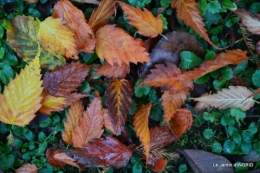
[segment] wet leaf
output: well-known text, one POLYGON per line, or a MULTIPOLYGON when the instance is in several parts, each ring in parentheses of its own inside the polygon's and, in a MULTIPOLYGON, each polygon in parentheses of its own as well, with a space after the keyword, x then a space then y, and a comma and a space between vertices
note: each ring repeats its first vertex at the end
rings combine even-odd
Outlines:
POLYGON ((15 171, 17 172, 15 173, 37 173, 38 171, 38 169, 36 165, 34 164, 25 164, 23 165, 15 171))
POLYGON ((176 138, 175 136, 169 128, 165 126, 159 127, 158 125, 150 130, 150 145, 152 149, 161 148, 162 148, 167 145, 173 142, 176 138))

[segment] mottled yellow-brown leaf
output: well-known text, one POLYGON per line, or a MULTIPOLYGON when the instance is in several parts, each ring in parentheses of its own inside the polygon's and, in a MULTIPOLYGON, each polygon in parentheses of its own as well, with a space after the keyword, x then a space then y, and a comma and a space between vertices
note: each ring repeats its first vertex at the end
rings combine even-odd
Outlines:
POLYGON ((96 34, 96 40, 97 38, 96 47, 96 54, 97 52, 99 58, 103 60, 104 58, 109 64, 113 65, 115 64, 122 65, 123 63, 128 64, 131 62, 136 64, 139 62, 149 62, 150 60, 149 55, 145 50, 145 48, 141 46, 139 41, 137 41, 125 31, 123 29, 115 27, 115 25, 106 25, 98 30, 96 34))
POLYGON ((121 7, 126 15, 127 15, 127 18, 130 22, 130 24, 138 29, 137 33, 147 37, 151 37, 153 38, 162 33, 163 29, 163 22, 160 16, 159 15, 155 18, 151 12, 145 8, 143 12, 141 9, 133 7, 123 2, 118 2, 121 7))
POLYGON ((40 71, 39 54, 38 54, 35 59, 26 66, 20 73, 16 75, 15 79, 11 79, 9 85, 4 89, 4 93, 0 95, 1 104, 0 105, 0 121, 7 124, 11 124, 19 126, 24 126, 28 124, 36 116, 35 114, 41 106, 40 102, 42 98, 41 95, 43 89, 41 86, 42 84, 40 71))
POLYGON ((72 146, 73 142, 72 139, 72 135, 75 129, 78 124, 79 121, 83 114, 84 110, 84 108, 81 102, 82 101, 79 101, 75 102, 70 106, 68 114, 66 117, 66 122, 64 124, 64 128, 65 128, 63 132, 62 133, 62 138, 67 144, 71 144, 72 146))
POLYGON ((38 168, 37 167, 35 164, 25 164, 23 165, 19 168, 17 169, 15 173, 37 173, 38 172, 38 168))
POLYGON ((149 159, 150 141, 150 135, 148 123, 149 118, 150 110, 152 106, 152 103, 147 103, 149 104, 141 105, 138 109, 134 117, 134 121, 133 123, 135 131, 141 142, 143 146, 145 151, 146 161, 150 160, 149 159))
POLYGON ((86 144, 93 139, 98 138, 102 135, 104 130, 102 128, 104 124, 103 115, 103 111, 101 103, 101 100, 98 98, 94 98, 94 99, 91 103, 87 109, 83 114, 83 115, 80 119, 78 124, 75 129, 72 135, 73 146, 79 148, 81 148, 86 144))
POLYGON ((76 59, 78 59, 77 51, 76 46, 76 42, 74 37, 74 33, 65 25, 63 24, 61 19, 59 19, 55 18, 49 17, 42 22, 41 22, 38 34, 38 37, 42 46, 49 51, 59 53, 69 58, 76 59))

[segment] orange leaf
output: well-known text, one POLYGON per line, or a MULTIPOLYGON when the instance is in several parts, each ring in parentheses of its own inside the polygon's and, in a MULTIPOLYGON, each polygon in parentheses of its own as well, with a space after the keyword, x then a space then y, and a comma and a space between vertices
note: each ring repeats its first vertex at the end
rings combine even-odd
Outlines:
POLYGON ((167 164, 167 160, 163 159, 164 158, 159 158, 152 154, 151 153, 151 157, 150 157, 148 162, 148 166, 150 166, 152 171, 155 172, 160 172, 164 170, 167 164))
POLYGON ((114 11, 114 6, 115 0, 102 0, 98 7, 96 11, 93 12, 89 20, 89 23, 95 33, 99 28, 100 28, 104 26, 107 22, 109 18, 113 15, 114 11))
POLYGON ((64 153, 56 153, 58 154, 54 154, 53 158, 58 161, 65 163, 78 168, 85 169, 76 163, 76 160, 73 159, 66 154, 64 153))
POLYGON ((127 32, 120 28, 115 27, 115 25, 106 25, 98 30, 96 34, 97 41, 96 44, 96 54, 97 52, 99 58, 103 60, 104 58, 109 64, 113 65, 115 63, 119 65, 122 65, 123 63, 128 64, 132 62, 136 64, 139 62, 148 62, 150 61, 149 54, 144 50, 146 49, 139 44, 141 43, 137 41, 127 33, 127 32))
POLYGON ((120 80, 115 80, 110 82, 106 90, 106 103, 108 107, 109 115, 110 116, 111 116, 112 121, 116 135, 120 135, 122 130, 124 129, 125 122, 127 118, 127 115, 130 109, 132 103, 132 99, 131 98, 133 94, 132 88, 127 80, 122 79, 120 80))
POLYGON ((187 109, 179 109, 178 108, 177 113, 172 119, 172 129, 175 135, 176 135, 179 139, 181 135, 188 129, 190 129, 191 125, 192 125, 193 121, 192 113, 187 109))
POLYGON ((114 126, 112 122, 112 118, 109 114, 107 109, 103 109, 104 113, 103 115, 104 121, 104 125, 108 130, 114 134, 116 134, 115 131, 114 126))
POLYGON ((54 155, 60 153, 61 153, 63 152, 59 149, 55 150, 51 148, 47 149, 45 154, 47 161, 51 166, 56 167, 63 168, 65 165, 65 163, 58 160, 54 159, 54 155))
POLYGON ((176 138, 175 136, 169 128, 165 126, 160 127, 156 126, 150 130, 150 145, 152 149, 162 148, 167 145, 173 142, 176 138))
POLYGON ((20 168, 16 170, 16 173, 37 173, 38 171, 38 169, 36 165, 34 164, 24 164, 24 166, 23 164, 21 168, 20 166, 20 168))
POLYGON ((141 142, 144 148, 146 158, 146 162, 148 162, 149 158, 150 142, 150 136, 148 124, 148 122, 151 106, 152 108, 152 103, 149 103, 145 105, 141 105, 136 112, 133 123, 135 131, 141 142))
POLYGON ((124 64, 124 63, 120 66, 116 64, 113 65, 113 66, 106 62, 105 62, 103 66, 100 68, 99 69, 92 77, 93 78, 94 76, 101 75, 111 78, 125 78, 126 76, 130 71, 130 66, 128 64, 124 64))
POLYGON ((212 43, 206 32, 205 26, 203 22, 203 18, 200 15, 200 13, 198 9, 198 6, 195 0, 171 0, 171 7, 176 9, 178 16, 179 19, 184 21, 186 25, 190 27, 194 30, 210 44, 214 47, 218 49, 219 49, 213 42, 212 43))
POLYGON ((70 92, 76 91, 79 86, 80 86, 82 81, 84 80, 87 75, 90 68, 90 67, 84 64, 78 62, 74 62, 70 64, 66 64, 60 67, 56 68, 52 71, 50 72, 46 72, 44 76, 43 83, 44 89, 54 96, 63 96, 65 97, 72 93, 70 92))
POLYGON ((72 135, 72 139, 74 147, 81 148, 94 138, 98 138, 102 135, 104 130, 102 128, 104 124, 103 118, 103 114, 101 102, 99 98, 94 98, 94 99, 91 103, 87 109, 83 114, 83 115, 80 119, 78 124, 75 129, 72 135))
POLYGON ((87 96, 82 94, 73 93, 66 97, 57 97, 49 95, 45 90, 42 94, 43 99, 42 100, 41 102, 42 106, 39 111, 41 112, 39 113, 50 115, 51 113, 51 112, 63 110, 64 108, 69 106, 76 101, 87 96))
POLYGON ((78 52, 79 51, 91 53, 93 52, 95 45, 95 40, 94 35, 91 28, 86 22, 86 20, 81 10, 80 10, 73 5, 70 1, 66 0, 60 0, 55 4, 54 8, 53 17, 56 18, 60 18, 64 21, 66 21, 66 25, 75 33, 75 38, 78 52))
POLYGON ((169 125, 169 122, 171 119, 175 114, 177 110, 177 109, 181 108, 181 106, 185 103, 186 95, 184 92, 181 92, 174 94, 169 93, 169 91, 164 91, 163 95, 161 97, 163 110, 164 112, 164 119, 167 125, 169 125))
POLYGON ((131 25, 137 28, 138 30, 137 32, 142 35, 145 36, 154 38, 155 37, 159 34, 161 34, 163 30, 163 23, 161 18, 159 15, 155 18, 151 12, 145 8, 143 12, 141 9, 133 7, 123 2, 118 2, 119 4, 122 8, 127 17, 130 22, 130 26, 131 25))
POLYGON ((72 146, 73 142, 72 139, 72 135, 75 129, 78 124, 79 121, 83 114, 84 110, 84 108, 81 102, 82 101, 79 101, 75 102, 70 106, 68 114, 66 118, 66 122, 64 124, 64 131, 62 133, 62 138, 67 144, 71 144, 72 146))

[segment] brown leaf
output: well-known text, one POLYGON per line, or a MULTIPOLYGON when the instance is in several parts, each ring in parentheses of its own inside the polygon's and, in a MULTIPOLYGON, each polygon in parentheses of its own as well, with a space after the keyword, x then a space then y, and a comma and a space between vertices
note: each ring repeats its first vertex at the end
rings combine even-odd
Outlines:
POLYGON ((96 34, 97 41, 96 44, 96 54, 97 52, 99 58, 103 60, 105 59, 108 63, 112 65, 115 63, 119 65, 122 65, 123 63, 128 64, 131 62, 135 64, 139 62, 148 62, 150 61, 149 54, 146 52, 144 47, 140 46, 140 43, 137 41, 125 31, 123 29, 115 27, 115 25, 106 25, 98 30, 96 34))
POLYGON ((151 37, 153 38, 162 33, 163 29, 163 22, 160 16, 159 15, 155 18, 151 12, 145 8, 143 12, 141 9, 133 7, 123 2, 118 2, 121 7, 126 15, 127 15, 127 19, 131 22, 129 22, 130 24, 138 29, 137 33, 147 37, 151 37))
POLYGON ((109 136, 105 136, 105 138, 100 138, 93 140, 86 145, 85 144, 84 148, 72 150, 67 152, 68 155, 73 158, 78 162, 76 163, 80 165, 83 167, 106 167, 111 166, 115 168, 119 168, 123 167, 127 165, 129 160, 132 155, 132 150, 130 149, 126 146, 118 141, 118 140, 114 138, 109 136))
POLYGON ((190 129, 191 125, 192 125, 193 121, 192 113, 187 109, 179 109, 178 108, 177 113, 172 119, 172 128, 171 128, 176 136, 176 137, 180 138, 183 133, 187 130, 190 129))
POLYGON ((149 118, 150 110, 152 106, 152 103, 149 103, 145 105, 142 105, 138 108, 134 117, 133 125, 136 133, 140 140, 144 148, 145 152, 146 159, 147 163, 149 158, 150 144, 150 136, 148 122, 149 118))
POLYGON ((178 18, 182 20, 186 25, 190 27, 194 30, 210 44, 214 47, 218 49, 219 49, 209 38, 205 28, 205 24, 203 23, 203 19, 200 15, 197 2, 194 0, 171 0, 171 8, 175 8, 177 12, 178 16, 178 18))
POLYGON ((65 163, 78 168, 84 169, 84 168, 77 164, 74 159, 68 156, 67 154, 63 153, 56 153, 58 154, 54 154, 54 159, 61 162, 65 163))
POLYGON ((96 4, 97 5, 101 3, 97 0, 72 0, 74 1, 83 3, 87 3, 96 4))
POLYGON ((93 12, 89 20, 89 23, 95 33, 99 28, 105 26, 108 21, 109 18, 113 15, 115 10, 114 11, 115 4, 114 6, 115 0, 102 0, 98 7, 96 11, 93 12))
POLYGON ((73 143, 72 139, 72 135, 74 131, 77 126, 79 121, 83 114, 84 110, 84 108, 81 102, 82 101, 78 101, 76 102, 75 102, 70 106, 68 114, 66 118, 66 122, 64 124, 64 131, 62 133, 62 139, 68 144, 72 145, 73 143))
POLYGON ((104 111, 103 115, 104 121, 104 125, 108 130, 114 134, 116 134, 115 131, 114 126, 112 122, 112 117, 109 115, 108 110, 109 109, 103 109, 103 113, 104 111))
POLYGON ((57 150, 50 148, 48 150, 47 148, 45 155, 47 159, 47 161, 51 166, 56 167, 63 168, 65 165, 65 163, 58 160, 54 159, 54 155, 60 153, 61 153, 63 152, 59 149, 55 149, 57 150))
POLYGON ((167 165, 167 160, 163 159, 164 158, 159 158, 152 154, 151 155, 148 162, 148 166, 150 166, 152 171, 155 172, 160 172, 164 170, 167 165))
POLYGON ((120 135, 122 130, 124 127, 128 112, 129 112, 132 102, 131 96, 132 98, 133 93, 132 89, 128 81, 124 79, 120 79, 122 80, 115 80, 110 82, 106 90, 106 103, 108 107, 109 115, 110 116, 111 116, 112 121, 116 135, 120 135))
POLYGON ((102 135, 104 130, 102 128, 104 124, 103 116, 103 112, 101 102, 99 98, 94 98, 94 99, 91 103, 87 109, 83 114, 83 115, 80 119, 78 124, 75 129, 72 135, 73 146, 78 148, 82 148, 85 145, 90 141, 96 138, 98 138, 102 135))
POLYGON ((177 109, 181 108, 181 106, 185 103, 186 95, 184 92, 181 92, 174 94, 169 93, 169 91, 164 91, 163 95, 161 97, 163 110, 164 112, 164 119, 167 125, 169 125, 169 122, 171 119, 175 114, 177 110, 177 109))
POLYGON ((81 99, 82 98, 86 97, 88 96, 83 94, 73 93, 71 94, 66 97, 57 97, 49 95, 46 91, 43 91, 42 96, 43 98, 41 102, 42 105, 39 111, 41 112, 39 113, 50 115, 51 113, 51 112, 63 110, 64 108, 69 106, 76 101, 81 99))
POLYGON ((70 64, 66 64, 60 67, 54 68, 56 69, 50 72, 46 72, 43 79, 43 85, 44 89, 54 96, 61 96, 65 97, 72 93, 70 92, 76 91, 77 87, 79 87, 84 80, 87 75, 90 68, 90 67, 84 64, 78 62, 74 62, 70 64))
POLYGON ((34 164, 23 164, 25 165, 21 165, 23 166, 19 168, 16 170, 16 173, 37 173, 38 171, 38 169, 36 165, 34 164))
POLYGON ((103 66, 99 68, 97 72, 92 76, 92 78, 96 76, 101 75, 105 76, 109 78, 122 78, 122 79, 126 77, 126 75, 130 72, 130 68, 129 64, 124 64, 124 63, 120 66, 116 64, 112 65, 114 66, 111 65, 107 62, 105 62, 103 66))
POLYGON ((56 18, 60 18, 64 21, 65 21, 67 26, 75 33, 75 38, 78 52, 79 51, 93 53, 93 51, 95 47, 95 38, 92 30, 90 26, 86 22, 86 20, 83 13, 69 1, 67 0, 60 0, 55 4, 54 8, 53 17, 56 18))
POLYGON ((173 142, 176 138, 172 132, 168 127, 164 126, 161 127, 157 126, 150 130, 150 145, 152 149, 161 148, 162 148, 167 145, 173 142))
POLYGON ((260 32, 260 14, 253 14, 243 9, 237 9, 237 10, 233 12, 241 19, 243 25, 246 26, 246 27, 250 32, 254 34, 258 34, 259 36, 260 32))
MULTIPOLYGON (((210 105, 206 103, 200 102, 198 102, 195 107, 194 109, 196 113, 201 113, 205 110, 210 108, 210 105)), ((210 94, 206 93, 201 96, 204 97, 202 96, 207 96, 210 94)))

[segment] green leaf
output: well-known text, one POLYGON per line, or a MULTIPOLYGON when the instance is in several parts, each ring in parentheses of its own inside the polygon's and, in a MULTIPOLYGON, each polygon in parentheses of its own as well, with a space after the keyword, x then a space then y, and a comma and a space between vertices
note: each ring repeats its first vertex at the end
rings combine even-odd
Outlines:
POLYGON ((3 47, 0 47, 0 59, 2 59, 4 57, 5 51, 3 47))
POLYGON ((12 68, 10 66, 6 65, 7 66, 0 67, 0 78, 5 85, 7 85, 9 82, 12 77, 13 79, 15 74, 12 68))
POLYGON ((31 131, 27 131, 24 135, 24 136, 28 141, 32 141, 34 137, 34 133, 31 131))
POLYGON ((14 147, 19 150, 21 147, 23 143, 23 141, 19 139, 15 138, 17 139, 14 139, 14 147))
POLYGON ((233 76, 233 71, 229 66, 225 66, 227 67, 224 67, 220 69, 222 76, 222 80, 228 80, 232 78, 233 76))
POLYGON ((153 119, 153 120, 158 122, 163 119, 163 113, 162 108, 160 103, 157 104, 153 106, 152 107, 150 111, 150 118, 153 119))
POLYGON ((230 115, 228 114, 224 114, 221 119, 221 125, 223 126, 227 126, 228 125, 233 126, 235 123, 234 119, 230 118, 230 115))
POLYGON ((45 128, 51 125, 52 123, 52 122, 51 118, 47 118, 46 120, 42 121, 39 125, 40 127, 45 128))
POLYGON ((12 167, 14 163, 15 160, 14 155, 8 155, 6 156, 1 158, 0 161, 0 166, 4 171, 7 170, 7 169, 12 167))
POLYGON ((91 88, 89 83, 86 81, 84 81, 78 89, 78 91, 84 94, 89 94, 91 92, 91 88))
POLYGON ((160 0, 160 5, 163 7, 167 7, 171 4, 171 0, 160 0))
POLYGON ((45 138, 46 140, 46 136, 43 132, 39 132, 38 137, 39 142, 44 142, 45 138))
POLYGON ((210 30, 209 29, 209 34, 212 35, 217 35, 223 32, 223 26, 217 26, 215 27, 210 30))
POLYGON ((26 152, 26 153, 22 155, 22 158, 25 160, 30 160, 31 156, 31 153, 30 152, 26 152))
POLYGON ((233 165, 235 165, 235 172, 238 173, 243 173, 248 172, 248 166, 247 168, 244 164, 246 163, 237 162, 233 165))
POLYGON ((241 146, 242 153, 243 151, 246 155, 247 154, 251 151, 252 147, 252 144, 250 143, 242 143, 241 146))
POLYGON ((231 10, 236 10, 237 8, 236 4, 232 2, 229 0, 221 0, 222 5, 223 5, 230 9, 231 10))
POLYGON ((253 2, 255 3, 251 4, 250 9, 250 11, 254 14, 259 13, 260 11, 260 3, 258 2, 253 2))
POLYGON ((212 1, 208 3, 208 7, 207 8, 208 12, 212 13, 213 14, 219 13, 221 8, 221 6, 218 1, 212 1))
POLYGON ((45 152, 44 151, 46 150, 47 146, 47 142, 44 142, 40 144, 38 149, 37 150, 36 149, 37 155, 44 155, 45 152))
POLYGON ((234 151, 235 147, 235 143, 232 141, 228 139, 228 141, 227 139, 224 143, 223 148, 224 153, 232 153, 234 151))
POLYGON ((253 136, 252 135, 249 131, 245 130, 243 130, 242 133, 242 137, 244 141, 244 142, 249 143, 253 142, 251 140, 253 136))
POLYGON ((220 143, 216 141, 212 144, 212 152, 219 153, 221 153, 222 149, 222 147, 220 143))
POLYGON ((214 80, 213 83, 214 89, 218 90, 218 91, 222 89, 222 88, 226 86, 227 81, 225 80, 214 80))
POLYGON ((207 9, 207 1, 205 0, 199 0, 198 7, 200 11, 202 16, 206 13, 207 9))
POLYGON ((260 141, 257 142, 253 144, 253 149, 254 149, 256 153, 260 154, 260 141))
POLYGON ((231 17, 226 21, 225 25, 226 27, 230 27, 234 24, 239 22, 237 21, 241 20, 237 17, 231 17))
POLYGON ((14 2, 14 0, 0 0, 0 4, 4 5, 8 3, 14 2))
POLYGON ((204 112, 203 117, 206 121, 211 121, 209 122, 213 123, 215 119, 213 114, 206 112, 204 112))
POLYGON ((235 68, 233 72, 234 72, 234 74, 238 76, 241 75, 246 68, 248 64, 248 61, 244 61, 240 63, 239 63, 236 68, 235 68))
POLYGON ((260 87, 260 70, 256 70, 252 77, 252 81, 254 85, 258 88, 260 87))
POLYGON ((238 120, 243 119, 246 117, 246 113, 240 108, 232 108, 230 113, 232 117, 235 117, 236 121, 240 121, 238 120))
POLYGON ((163 29, 168 29, 168 23, 166 18, 161 14, 159 14, 159 15, 163 22, 163 29))
POLYGON ((228 126, 227 129, 228 134, 231 136, 237 133, 238 133, 238 129, 233 126, 228 126))
POLYGON ((0 26, 0 40, 2 38, 4 34, 4 30, 2 26, 0 26))
POLYGON ((214 58, 216 54, 214 51, 210 51, 206 53, 208 54, 205 55, 205 60, 210 60, 214 59, 214 58))
POLYGON ((132 172, 135 173, 142 173, 142 165, 139 163, 135 164, 134 165, 132 168, 132 172))
POLYGON ((194 80, 194 83, 198 84, 202 84, 206 83, 209 79, 209 74, 207 74, 203 76, 194 80))
POLYGON ((41 5, 42 4, 45 4, 48 0, 40 0, 41 5))
POLYGON ((182 51, 180 54, 181 59, 180 68, 188 70, 189 69, 191 69, 197 66, 202 63, 202 60, 195 54, 189 51, 182 51))
POLYGON ((258 131, 258 127, 255 122, 251 122, 249 126, 248 127, 248 131, 253 135, 257 133, 258 131))
POLYGON ((128 1, 130 5, 136 7, 143 8, 146 6, 144 5, 148 5, 151 1, 152 0, 128 0, 128 1))
POLYGON ((129 111, 129 113, 130 115, 134 115, 137 109, 137 105, 135 101, 133 99, 131 107, 129 111))
POLYGON ((209 139, 213 137, 215 133, 215 131, 214 133, 212 129, 205 129, 203 133, 204 137, 207 139, 209 139))
POLYGON ((149 101, 153 103, 153 104, 156 103, 157 99, 158 99, 156 90, 152 88, 151 87, 148 97, 149 101))
POLYGON ((178 168, 179 173, 183 173, 187 171, 187 165, 185 164, 181 164, 178 168))
POLYGON ((134 92, 135 96, 139 98, 143 96, 144 95, 148 95, 148 93, 149 93, 151 88, 149 86, 145 86, 137 87, 142 81, 141 79, 138 79, 136 83, 134 92))
POLYGON ((233 141, 237 144, 240 145, 242 140, 241 135, 239 133, 235 133, 232 137, 233 137, 233 141))
POLYGON ((33 8, 29 8, 28 11, 29 15, 30 15, 36 18, 40 18, 41 17, 41 13, 37 10, 33 8))

